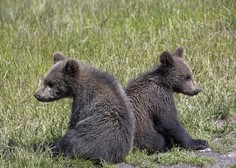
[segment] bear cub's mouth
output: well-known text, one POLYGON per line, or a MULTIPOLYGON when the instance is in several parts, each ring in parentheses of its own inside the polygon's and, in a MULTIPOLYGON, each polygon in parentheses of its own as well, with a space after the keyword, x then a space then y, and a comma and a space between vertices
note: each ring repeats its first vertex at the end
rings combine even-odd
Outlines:
POLYGON ((56 100, 51 97, 43 97, 39 95, 41 94, 35 93, 34 96, 38 101, 45 102, 49 102, 54 100, 56 100))

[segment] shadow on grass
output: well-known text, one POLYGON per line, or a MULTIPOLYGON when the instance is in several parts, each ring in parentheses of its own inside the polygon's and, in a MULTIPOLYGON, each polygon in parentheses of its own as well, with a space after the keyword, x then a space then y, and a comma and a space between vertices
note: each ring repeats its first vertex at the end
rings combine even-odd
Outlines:
POLYGON ((107 163, 103 162, 99 160, 93 160, 79 156, 70 157, 68 156, 64 156, 56 147, 62 136, 58 136, 49 140, 42 141, 36 140, 32 140, 32 138, 30 143, 24 142, 17 138, 10 138, 7 145, 3 148, 1 156, 5 159, 7 160, 16 158, 18 154, 22 153, 28 152, 37 155, 43 155, 43 152, 47 156, 53 160, 57 162, 65 162, 69 164, 70 165, 75 165, 73 164, 83 167, 105 167, 102 165, 110 165, 107 163))
POLYGON ((50 140, 41 141, 37 140, 32 140, 29 143, 21 141, 17 138, 10 138, 7 144, 7 145, 3 151, 14 152, 17 150, 23 149, 30 152, 37 152, 35 153, 42 152, 49 152, 53 146, 53 144, 57 143, 61 138, 62 137, 57 137, 50 140))

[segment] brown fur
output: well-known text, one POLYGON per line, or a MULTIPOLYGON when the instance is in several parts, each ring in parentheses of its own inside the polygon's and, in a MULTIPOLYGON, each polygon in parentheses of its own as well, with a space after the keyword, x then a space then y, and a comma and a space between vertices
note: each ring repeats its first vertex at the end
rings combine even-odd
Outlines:
POLYGON ((192 76, 192 71, 184 61, 183 54, 183 48, 178 48, 176 52, 172 54, 165 50, 160 56, 160 60, 161 64, 156 66, 150 70, 129 81, 126 88, 126 92, 131 101, 133 107, 136 120, 136 125, 134 141, 134 145, 139 149, 145 149, 151 152, 164 151, 172 145, 171 141, 186 149, 205 149, 208 145, 207 141, 203 140, 196 140, 191 138, 180 122, 174 100, 173 94, 174 92, 181 93, 192 96, 198 94, 201 90, 195 83, 192 76))
POLYGON ((56 52, 54 55, 54 64, 44 79, 44 84, 35 94, 36 99, 47 102, 57 100, 66 97, 73 98, 72 111, 68 130, 59 142, 55 144, 53 151, 55 156, 58 152, 68 156, 75 156, 77 155, 94 160, 102 160, 115 163, 120 162, 131 149, 133 141, 134 131, 134 118, 129 99, 127 97, 117 81, 111 76, 101 71, 90 66, 77 61, 73 59, 66 59, 63 54, 56 52))

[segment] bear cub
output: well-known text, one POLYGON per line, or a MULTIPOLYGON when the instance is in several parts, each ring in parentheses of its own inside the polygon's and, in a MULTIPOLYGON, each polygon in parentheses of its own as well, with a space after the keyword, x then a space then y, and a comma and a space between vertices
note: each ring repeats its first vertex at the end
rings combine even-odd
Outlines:
POLYGON ((176 52, 172 54, 165 50, 160 56, 160 65, 157 65, 148 71, 129 81, 125 89, 126 93, 130 99, 133 109, 136 121, 136 125, 134 139, 134 146, 139 149, 143 150, 144 149, 151 153, 161 151, 165 151, 174 144, 177 144, 184 149, 201 150, 208 147, 208 142, 205 140, 194 140, 184 128, 179 119, 173 96, 174 92, 192 96, 198 94, 201 90, 195 83, 193 79, 193 74, 191 70, 184 60, 183 55, 183 48, 179 47, 176 52))
POLYGON ((44 102, 48 102, 68 97, 73 99, 71 116, 68 129, 67 131, 60 141, 56 143, 53 150, 53 154, 56 155, 61 152, 62 155, 72 157, 77 155, 96 161, 96 162, 103 161, 115 163, 120 162, 128 153, 131 149, 133 143, 134 129, 134 118, 130 102, 124 91, 119 84, 116 79, 106 73, 81 62, 76 60, 67 58, 60 52, 53 53, 54 63, 44 79, 44 84, 34 95, 37 100, 44 102))

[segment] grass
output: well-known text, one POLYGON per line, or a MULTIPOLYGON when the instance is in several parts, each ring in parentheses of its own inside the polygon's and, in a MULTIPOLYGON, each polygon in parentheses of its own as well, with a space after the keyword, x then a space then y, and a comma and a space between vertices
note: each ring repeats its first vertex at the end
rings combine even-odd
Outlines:
POLYGON ((210 165, 214 164, 215 161, 209 158, 201 158, 197 155, 192 152, 186 151, 182 151, 178 148, 174 148, 169 152, 156 155, 148 155, 144 152, 138 151, 128 156, 126 160, 127 162, 132 164, 133 165, 137 165, 141 167, 146 168, 154 167, 158 164, 159 165, 167 165, 165 166, 172 165, 180 164, 185 165, 190 165, 202 167, 205 165, 210 165))
MULTIPOLYGON (((41 103, 35 100, 33 95, 39 86, 42 79, 52 64, 52 52, 60 51, 71 57, 81 60, 116 76, 123 87, 130 78, 134 77, 141 72, 159 62, 159 54, 166 49, 173 51, 179 46, 185 46, 185 58, 194 72, 196 81, 203 89, 203 93, 193 98, 188 98, 183 95, 176 95, 176 101, 181 120, 186 128, 194 138, 200 138, 209 140, 212 149, 224 152, 236 150, 230 134, 236 131, 236 107, 235 103, 236 85, 236 50, 235 46, 236 34, 236 5, 235 1, 196 0, 190 1, 180 0, 158 1, 152 0, 140 1, 123 0, 119 1, 101 0, 93 0, 89 1, 77 0, 68 1, 64 0, 35 0, 1 0, 0 5, 0 37, 1 41, 0 50, 0 137, 0 167, 95 167, 91 162, 78 158, 74 159, 50 158, 50 151, 44 149, 45 143, 50 142, 63 135, 67 128, 70 112, 70 100, 62 100, 51 103, 41 103), (216 138, 223 143, 215 143, 216 138)), ((198 158, 189 152, 174 149, 166 154, 148 156, 145 152, 135 152, 126 157, 126 162, 142 167, 152 167, 156 165, 168 165, 181 163, 200 166, 213 162, 210 160, 198 158)), ((115 165, 104 163, 103 167, 115 167, 115 165)))

